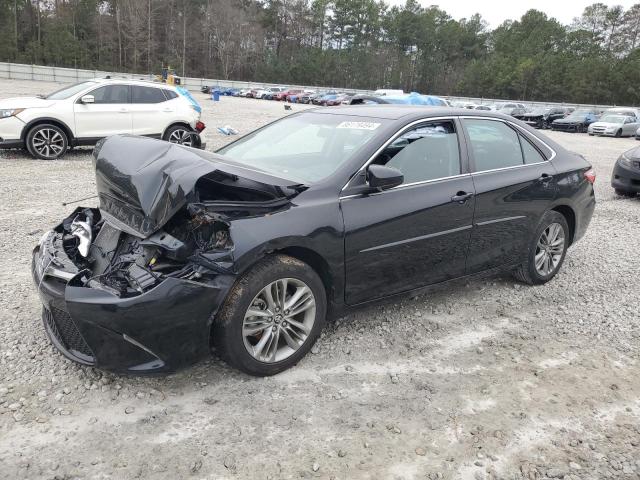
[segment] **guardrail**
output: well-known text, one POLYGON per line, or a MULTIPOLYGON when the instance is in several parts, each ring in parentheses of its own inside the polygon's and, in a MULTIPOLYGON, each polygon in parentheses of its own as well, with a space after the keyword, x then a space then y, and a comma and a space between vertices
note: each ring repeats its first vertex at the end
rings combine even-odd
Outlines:
MULTIPOLYGON (((0 62, 0 78, 23 80, 46 81, 62 83, 73 83, 94 78, 110 76, 117 78, 122 78, 144 80, 155 80, 155 75, 149 74, 137 74, 96 70, 88 70, 57 67, 0 62)), ((218 86, 224 88, 254 88, 281 87, 285 85, 270 83, 198 78, 192 77, 181 77, 181 85, 190 90, 199 90, 203 86, 218 86)), ((571 106, 579 108, 592 108, 600 110, 613 107, 610 105, 581 104, 534 101, 517 101, 530 107, 541 106, 571 106)), ((516 101, 510 100, 475 97, 440 96, 454 102, 470 103, 487 105, 507 102, 512 103, 516 101)), ((359 94, 373 94, 370 90, 351 89, 345 88, 296 85, 286 85, 288 87, 312 90, 334 90, 359 94)))

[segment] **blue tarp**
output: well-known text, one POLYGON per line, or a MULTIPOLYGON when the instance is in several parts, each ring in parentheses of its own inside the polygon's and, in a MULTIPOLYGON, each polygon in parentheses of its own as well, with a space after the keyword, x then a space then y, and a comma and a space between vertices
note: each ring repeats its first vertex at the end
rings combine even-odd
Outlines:
POLYGON ((441 98, 429 95, 422 95, 416 92, 412 92, 405 95, 394 95, 381 97, 390 103, 397 104, 419 105, 442 106, 447 106, 447 103, 441 98))
POLYGON ((198 102, 194 99, 192 95, 183 87, 175 87, 178 92, 178 93, 186 97, 194 106, 197 112, 200 113, 202 112, 202 109, 198 102))

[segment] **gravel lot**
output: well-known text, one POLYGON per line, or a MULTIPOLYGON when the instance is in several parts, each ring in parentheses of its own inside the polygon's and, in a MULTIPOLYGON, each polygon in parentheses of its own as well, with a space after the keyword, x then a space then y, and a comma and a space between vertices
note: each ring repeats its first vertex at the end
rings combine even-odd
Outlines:
MULTIPOLYGON (((52 349, 40 321, 40 304, 30 278, 30 251, 42 233, 69 213, 73 206, 63 207, 61 202, 94 194, 94 180, 88 150, 76 149, 59 162, 35 161, 18 152, 0 152, 0 439, 0 476, 9 479, 251 478, 256 479, 307 478, 364 479, 640 479, 640 303, 638 297, 640 199, 619 199, 608 185, 614 161, 621 152, 637 144, 633 139, 597 138, 576 134, 550 133, 561 144, 586 156, 596 168, 598 206, 587 236, 570 250, 562 271, 550 284, 527 288, 504 276, 456 284, 442 291, 405 298, 360 311, 329 325, 311 354, 292 370, 263 380, 242 375, 213 358, 171 376, 146 378, 117 376, 72 364, 52 349)), ((203 100, 208 149, 233 139, 216 133, 215 126, 231 125, 243 133, 285 114, 281 103, 224 97, 218 104, 203 100)), ((51 91, 60 85, 31 82, 2 81, 0 98, 51 91)))

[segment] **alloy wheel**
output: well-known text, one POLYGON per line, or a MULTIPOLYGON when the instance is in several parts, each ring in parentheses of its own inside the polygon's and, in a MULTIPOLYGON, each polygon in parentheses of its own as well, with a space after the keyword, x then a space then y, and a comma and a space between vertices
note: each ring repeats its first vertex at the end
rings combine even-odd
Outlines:
POLYGON ((535 268, 538 274, 544 277, 548 276, 553 273, 561 261, 565 246, 565 234, 562 225, 554 222, 549 225, 542 233, 537 243, 535 257, 535 268))
POLYGON ((169 142, 190 147, 192 144, 192 134, 189 130, 183 129, 176 129, 171 132, 168 139, 169 142))
POLYGON ((65 140, 60 132, 54 129, 47 128, 43 128, 36 131, 33 135, 31 142, 31 146, 36 153, 45 158, 56 158, 64 152, 65 146, 65 140))
POLYGON ((263 288, 254 298, 244 316, 242 332, 245 347, 250 355, 259 362, 270 363, 282 361, 292 355, 305 343, 311 332, 315 321, 316 313, 316 300, 310 287, 302 281, 294 278, 284 278, 275 281, 263 288))

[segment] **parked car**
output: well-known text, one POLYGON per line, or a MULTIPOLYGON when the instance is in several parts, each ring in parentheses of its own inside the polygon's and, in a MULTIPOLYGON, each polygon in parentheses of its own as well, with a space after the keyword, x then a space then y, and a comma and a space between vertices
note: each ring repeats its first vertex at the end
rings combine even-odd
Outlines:
POLYGON ((603 116, 597 121, 589 125, 588 130, 588 135, 611 136, 619 137, 628 136, 635 136, 636 132, 640 126, 638 119, 634 116, 629 116, 618 114, 603 114, 603 116))
POLYGON ((490 106, 488 105, 478 105, 474 108, 477 110, 487 111, 491 111, 492 110, 490 106))
POLYGON ((311 90, 306 90, 299 96, 297 101, 298 103, 307 104, 311 103, 312 98, 314 98, 317 94, 318 96, 318 92, 311 90))
POLYGON ((577 109, 564 118, 555 120, 551 124, 552 130, 566 131, 580 133, 586 131, 589 125, 597 120, 597 115, 595 111, 586 109, 577 109))
POLYGON ((273 95, 278 93, 283 90, 284 90, 284 87, 266 87, 268 88, 261 89, 256 92, 255 98, 260 99, 267 99, 267 96, 273 97, 273 95))
POLYGON ((522 114, 526 112, 526 108, 524 104, 518 103, 505 103, 500 105, 496 105, 496 111, 501 113, 507 115, 522 114))
POLYGON ((116 134, 130 134, 150 136, 190 146, 203 146, 199 134, 206 127, 200 120, 201 108, 185 89, 168 85, 144 81, 107 79, 95 79, 68 86, 43 97, 18 97, 0 100, 0 148, 25 148, 35 158, 50 160, 63 156, 69 147, 95 144, 101 138, 116 134))
POLYGON ((221 90, 221 95, 228 96, 238 96, 239 94, 239 90, 235 88, 226 88, 221 90))
POLYGON ((246 88, 240 89, 238 97, 239 96, 249 98, 250 98, 253 96, 253 92, 257 91, 258 90, 252 87, 250 88, 246 88))
POLYGON ((604 110, 602 116, 609 114, 614 114, 628 116, 633 117, 640 120, 640 110, 634 108, 622 107, 615 107, 604 110))
POLYGON ((543 129, 550 128, 551 123, 555 120, 563 118, 570 114, 570 110, 565 107, 537 107, 530 112, 526 112, 516 117, 533 127, 543 129))
POLYGON ((328 92, 327 91, 324 95, 317 97, 312 100, 312 103, 316 105, 326 106, 326 102, 334 99, 338 96, 338 92, 332 91, 328 92))
POLYGON ((327 314, 344 315, 354 307, 458 278, 498 271, 513 271, 517 279, 530 285, 549 282, 561 268, 568 248, 584 235, 595 207, 593 170, 585 159, 515 121, 487 112, 389 105, 299 111, 232 142, 213 154, 141 137, 113 136, 100 143, 93 152, 99 208, 80 207, 45 235, 33 251, 33 279, 44 305, 44 327, 54 346, 71 359, 97 368, 138 374, 170 371, 208 355, 212 348, 230 364, 252 375, 272 375, 293 366, 310 350, 323 328, 327 314))
POLYGON ((288 101, 290 96, 296 95, 294 96, 296 96, 304 92, 300 89, 287 89, 277 93, 274 99, 280 101, 288 101))
POLYGON ((623 196, 634 196, 640 192, 640 147, 634 147, 621 155, 616 162, 613 170, 611 184, 617 194, 623 196))

